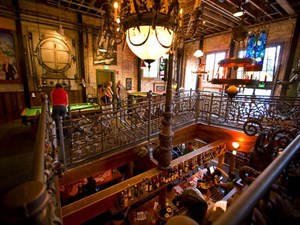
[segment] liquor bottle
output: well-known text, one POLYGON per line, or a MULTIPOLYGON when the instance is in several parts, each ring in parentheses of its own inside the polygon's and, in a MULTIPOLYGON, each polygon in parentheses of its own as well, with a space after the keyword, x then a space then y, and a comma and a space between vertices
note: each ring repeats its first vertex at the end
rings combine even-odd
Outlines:
POLYGON ((127 208, 129 204, 129 200, 128 195, 126 189, 124 192, 124 208, 127 208))
POLYGON ((119 196, 119 203, 121 208, 122 208, 126 207, 124 205, 124 193, 123 190, 119 196))
POLYGON ((150 178, 148 180, 148 192, 152 192, 153 188, 153 185, 150 178))
POLYGON ((139 195, 138 191, 138 187, 136 183, 134 186, 134 197, 138 197, 138 193, 139 195))
POLYGON ((155 177, 154 177, 153 176, 152 181, 153 190, 156 190, 157 189, 156 182, 157 184, 156 179, 155 177))
POLYGON ((128 184, 127 193, 128 193, 128 197, 129 199, 132 198, 132 193, 130 184, 128 184))
POLYGON ((184 173, 187 173, 188 171, 188 165, 187 161, 185 162, 184 173))
POLYGON ((156 185, 157 189, 160 187, 160 179, 158 177, 156 185))
POLYGON ((145 193, 144 192, 145 188, 143 184, 144 184, 144 181, 142 181, 138 186, 138 195, 141 196, 145 193))
POLYGON ((145 187, 145 192, 148 192, 149 188, 148 185, 149 187, 148 179, 146 177, 145 182, 145 184, 144 189, 145 187))

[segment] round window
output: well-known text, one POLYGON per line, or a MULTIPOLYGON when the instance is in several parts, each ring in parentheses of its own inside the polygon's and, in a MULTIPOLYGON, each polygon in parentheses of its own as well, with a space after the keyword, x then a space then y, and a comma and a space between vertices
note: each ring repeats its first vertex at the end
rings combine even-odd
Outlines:
POLYGON ((57 38, 52 37, 41 40, 36 49, 38 62, 43 68, 50 72, 54 72, 54 73, 67 71, 70 68, 71 64, 71 57, 70 50, 67 44, 58 38, 57 38))

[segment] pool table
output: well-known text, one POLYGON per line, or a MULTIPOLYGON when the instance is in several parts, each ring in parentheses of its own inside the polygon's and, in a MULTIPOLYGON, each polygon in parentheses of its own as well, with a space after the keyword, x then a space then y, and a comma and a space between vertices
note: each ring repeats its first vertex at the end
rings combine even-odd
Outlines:
MULTIPOLYGON (((98 111, 100 108, 98 104, 94 103, 78 103, 76 104, 71 104, 69 109, 71 113, 89 113, 98 111)), ((34 107, 24 109, 21 114, 22 123, 26 125, 28 122, 33 123, 38 119, 38 116, 41 112, 42 106, 32 106, 34 107)), ((50 107, 50 112, 52 109, 52 107, 50 107)))

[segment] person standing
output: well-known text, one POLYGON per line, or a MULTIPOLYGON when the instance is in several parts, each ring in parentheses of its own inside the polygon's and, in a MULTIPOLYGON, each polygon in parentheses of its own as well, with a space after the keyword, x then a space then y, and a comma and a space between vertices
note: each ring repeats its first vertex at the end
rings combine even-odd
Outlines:
POLYGON ((118 80, 116 87, 116 93, 117 105, 117 109, 120 109, 121 107, 121 97, 122 87, 121 80, 118 80))
POLYGON ((58 127, 58 120, 61 115, 64 120, 66 117, 67 111, 67 107, 69 103, 68 94, 63 88, 62 84, 58 83, 57 83, 54 90, 52 90, 50 95, 51 97, 51 102, 53 107, 52 110, 52 118, 53 118, 55 122, 57 127, 58 127))
POLYGON ((106 104, 107 102, 105 93, 105 89, 103 84, 100 84, 97 86, 98 92, 97 91, 98 97, 98 103, 100 106, 100 107, 102 111, 102 106, 106 104))
POLYGON ((105 90, 105 94, 107 97, 107 103, 108 107, 106 108, 111 109, 112 107, 113 95, 114 94, 112 90, 112 83, 113 82, 109 81, 105 90))

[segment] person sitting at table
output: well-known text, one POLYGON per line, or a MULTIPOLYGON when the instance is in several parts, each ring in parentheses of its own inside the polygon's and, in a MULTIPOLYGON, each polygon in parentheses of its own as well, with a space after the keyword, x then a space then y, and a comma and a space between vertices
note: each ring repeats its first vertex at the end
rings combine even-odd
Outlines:
POLYGON ((187 144, 187 146, 183 151, 183 155, 187 154, 193 151, 194 151, 194 150, 192 142, 189 141, 187 144))
POLYGON ((56 124, 56 127, 58 127, 58 120, 60 116, 61 116, 63 120, 66 118, 67 110, 67 105, 69 104, 68 93, 63 89, 63 85, 59 83, 58 82, 55 86, 55 89, 51 91, 50 96, 50 100, 52 104, 53 108, 52 109, 52 117, 56 124))
POLYGON ((235 183, 235 175, 232 173, 230 172, 228 175, 224 170, 220 169, 222 168, 216 167, 216 170, 220 171, 221 175, 225 177, 226 181, 226 182, 219 181, 215 179, 214 181, 215 185, 216 185, 225 189, 225 194, 226 194, 234 187, 235 183))
POLYGON ((86 196, 96 193, 96 180, 92 177, 88 177, 87 179, 87 183, 85 184, 83 188, 84 194, 86 196))

